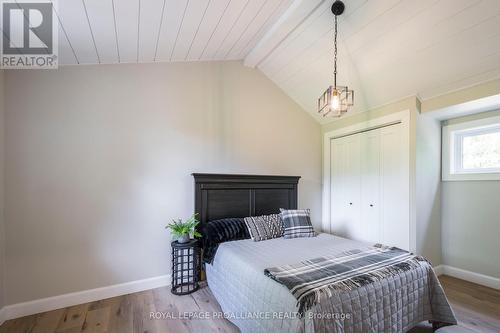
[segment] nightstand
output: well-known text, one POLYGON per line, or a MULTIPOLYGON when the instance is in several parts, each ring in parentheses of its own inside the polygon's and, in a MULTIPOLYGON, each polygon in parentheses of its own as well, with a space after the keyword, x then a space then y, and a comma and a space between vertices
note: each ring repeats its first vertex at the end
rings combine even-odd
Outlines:
POLYGON ((184 243, 179 243, 175 241, 171 243, 172 251, 172 277, 171 292, 176 295, 184 295, 192 293, 199 289, 199 280, 201 265, 201 253, 198 240, 194 239, 184 243))

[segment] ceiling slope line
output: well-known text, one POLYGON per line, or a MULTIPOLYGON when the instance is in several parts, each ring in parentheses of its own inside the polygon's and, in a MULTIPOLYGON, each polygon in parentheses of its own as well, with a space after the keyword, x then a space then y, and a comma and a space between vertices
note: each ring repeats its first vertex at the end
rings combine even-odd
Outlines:
MULTIPOLYGON (((464 12, 468 11, 473 6, 481 2, 483 0, 476 0, 476 2, 472 3, 461 9, 452 15, 433 25, 432 27, 435 28, 442 24, 442 23, 447 21, 459 15, 464 12)), ((436 6, 441 2, 438 0, 431 5, 401 24, 396 26, 396 27, 408 24, 412 21, 418 19, 420 15, 430 11, 434 10, 436 6)), ((423 48, 419 49, 419 51, 432 47, 439 44, 443 40, 441 39, 427 45, 423 48)), ((357 55, 365 46, 359 47, 351 52, 353 55, 357 55)), ((453 33, 452 35, 446 37, 447 40, 451 36, 452 36, 470 28, 466 28, 461 31, 457 33, 453 33)), ((378 36, 376 41, 372 41, 371 44, 379 41, 383 35, 378 36)), ((481 21, 482 23, 488 19, 481 21)))
MULTIPOLYGON (((311 15, 307 20, 303 22, 300 28, 296 30, 288 37, 286 41, 276 48, 270 56, 259 64, 259 68, 263 71, 271 74, 282 69, 282 67, 285 67, 297 57, 295 55, 291 57, 292 60, 288 59, 285 65, 282 58, 283 53, 290 57, 289 48, 293 46, 309 29, 314 29, 315 25, 326 16, 331 16, 328 2, 326 6, 322 6, 316 10, 314 17, 311 15), (273 69, 273 66, 280 64, 281 67, 277 69, 273 69)), ((327 33, 333 31, 333 27, 329 26, 328 31, 323 31, 320 35, 322 36, 327 33)), ((303 50, 299 52, 299 54, 303 52, 303 50)))
POLYGON ((238 57, 241 57, 248 48, 255 41, 256 37, 258 37, 262 31, 268 24, 270 19, 274 17, 281 7, 286 0, 280 0, 280 1, 269 16, 266 19, 263 24, 257 31, 249 40, 245 46, 238 52, 238 57))
MULTIPOLYGON (((330 59, 333 52, 333 45, 329 45, 329 51, 321 54, 306 62, 301 65, 297 69, 289 73, 284 77, 282 79, 280 74, 285 69, 295 62, 293 60, 289 62, 281 68, 277 70, 273 73, 273 76, 277 76, 276 81, 280 85, 286 85, 298 75, 306 71, 318 63, 322 60, 326 58, 330 59)), ((332 34, 333 29, 330 29, 326 32, 318 39, 304 50, 303 50, 297 55, 297 59, 301 56, 303 56, 306 51, 312 48, 315 48, 317 43, 321 44, 323 43, 323 39, 327 39, 331 40, 331 37, 327 37, 331 32, 332 34)), ((339 59, 352 59, 352 54, 349 49, 347 45, 346 41, 341 35, 340 37, 341 42, 340 45, 341 52, 345 56, 341 57, 339 55, 339 59)), ((360 77, 359 76, 358 70, 354 63, 351 63, 356 72, 356 76, 360 77)))
MULTIPOLYGON (((412 16, 405 20, 400 22, 393 27, 391 28, 394 29, 399 28, 399 27, 404 25, 420 16, 422 14, 433 8, 440 0, 434 0, 434 2, 430 5, 428 7, 424 7, 419 10, 413 14, 412 15, 412 16)), ((381 32, 381 33, 377 35, 374 39, 370 40, 369 44, 370 43, 375 43, 379 41, 381 37, 382 36, 386 34, 388 32, 381 32)), ((365 47, 365 45, 358 47, 355 49, 350 51, 351 54, 355 54, 365 47)), ((353 34, 343 39, 346 40, 350 38, 358 33, 360 33, 363 28, 353 34)), ((382 15, 386 14, 385 12, 384 14, 380 14, 382 15)))
MULTIPOLYGON (((393 65, 401 65, 406 64, 410 65, 413 61, 413 57, 421 55, 430 50, 434 48, 439 46, 446 45, 446 43, 452 43, 454 39, 459 38, 464 35, 464 33, 473 29, 479 27, 483 24, 493 20, 500 17, 500 13, 498 13, 486 18, 472 25, 466 27, 457 32, 452 33, 444 38, 435 41, 423 47, 417 49, 410 55, 402 57, 393 62, 393 65)), ((496 37, 500 35, 498 32, 491 35, 484 37, 484 34, 470 42, 477 44, 487 39, 496 37)), ((482 57, 485 58, 491 55, 482 57)))
POLYGON ((190 0, 187 0, 186 3, 181 21, 179 27, 177 31, 176 38, 173 45, 170 56, 169 61, 172 61, 172 59, 176 46, 177 46, 178 38, 184 22, 185 16, 190 0))
POLYGON ((140 21, 141 15, 141 0, 138 0, 138 19, 137 30, 137 34, 136 53, 136 59, 137 63, 139 63, 140 43, 140 25, 141 19, 140 21))
POLYGON ((250 0, 247 0, 247 1, 243 8, 242 8, 234 22, 232 24, 229 30, 222 41, 219 46, 215 52, 213 57, 212 60, 216 59, 219 52, 222 46, 225 42, 228 37, 232 32, 237 23, 250 2, 250 0))
POLYGON ((118 62, 119 63, 121 62, 119 46, 118 41, 118 33, 116 21, 116 16, 115 5, 114 0, 110 1, 112 2, 113 20, 114 22, 115 40, 117 52, 118 62))
POLYGON ((158 30, 157 38, 155 48, 155 52, 153 60, 153 62, 156 62, 157 60, 157 56, 161 31, 164 18, 164 14, 166 5, 166 0, 163 0, 160 22, 158 30))
MULTIPOLYGON (((271 72, 270 75, 277 76, 281 76, 283 71, 287 70, 290 65, 296 62, 308 51, 315 48, 319 44, 321 45, 325 39, 330 40, 332 39, 331 35, 333 34, 333 29, 329 29, 329 30, 325 32, 317 39, 313 41, 309 44, 303 49, 299 52, 291 59, 284 64, 279 68, 271 72)), ((304 68, 319 59, 325 56, 325 54, 329 54, 330 59, 333 52, 333 45, 328 45, 328 52, 322 53, 308 64, 304 64, 299 68, 304 68)), ((299 70, 294 72, 288 73, 286 77, 277 81, 284 82, 299 72, 299 70)))
MULTIPOLYGON (((333 28, 328 28, 330 29, 324 31, 321 36, 316 39, 297 53, 295 56, 287 60, 285 63, 281 64, 281 67, 277 69, 274 69, 270 75, 278 75, 289 67, 293 63, 297 61, 306 52, 316 47, 317 44, 321 44, 325 38, 329 33, 333 32, 333 28)), ((347 36, 341 36, 340 38, 345 46, 345 53, 348 59, 352 59, 352 54, 351 49, 350 51, 346 42, 350 37, 356 35, 360 31, 364 29, 368 24, 358 29, 347 36)), ((377 18, 383 15, 393 9, 397 4, 397 3, 388 8, 381 13, 372 18, 370 22, 372 22, 377 18)), ((362 7, 362 5, 354 9, 354 11, 348 14, 344 19, 351 17, 358 9, 362 7)), ((331 12, 327 11, 326 14, 331 16, 331 12)), ((326 13, 324 11, 318 19, 326 13)), ((294 74, 288 76, 286 80, 294 74)), ((321 57, 315 58, 317 59, 321 57)))
POLYGON ((186 62, 188 58, 195 40, 199 32, 200 28, 203 23, 208 9, 211 3, 211 0, 209 0, 206 6, 201 19, 198 25, 195 33, 192 39, 187 53, 184 59, 186 62))
MULTIPOLYGON (((493 65, 493 66, 481 71, 481 72, 470 75, 468 74, 460 78, 454 77, 452 82, 442 83, 436 84, 424 90, 419 92, 421 94, 424 101, 444 95, 482 84, 486 82, 493 81, 500 79, 500 75, 479 84, 475 83, 465 85, 458 88, 449 89, 445 89, 443 93, 432 94, 427 92, 437 91, 444 87, 456 85, 460 83, 471 79, 472 78, 479 77, 485 74, 497 71, 500 69, 500 65, 493 65)), ((484 59, 494 57, 500 55, 500 51, 496 51, 483 58, 484 59)), ((479 63, 482 65, 486 63, 484 60, 479 63)))
POLYGON ((218 20, 218 21, 206 43, 198 59, 199 61, 203 57, 205 52, 207 48, 222 20, 232 0, 229 0, 224 10, 218 20))
POLYGON ((91 24, 85 0, 82 0, 82 3, 87 21, 91 36, 97 58, 99 64, 101 64, 101 61, 97 46, 95 39, 95 37, 91 24))
POLYGON ((244 65, 250 67, 258 67, 272 55, 282 44, 286 40, 306 21, 315 13, 317 9, 321 7, 327 0, 319 0, 317 4, 303 17, 301 18, 299 22, 282 37, 267 51, 263 54, 259 54, 259 49, 265 47, 264 45, 293 14, 305 1, 303 0, 295 0, 292 4, 269 30, 262 38, 244 60, 244 65))
POLYGON ((80 64, 80 62, 75 50, 71 42, 67 32, 66 29, 65 29, 59 14, 55 8, 55 4, 53 4, 53 10, 58 20, 60 26, 62 30, 69 45, 74 57, 77 64, 80 64))
POLYGON ((234 48, 240 41, 245 33, 246 33, 248 29, 259 15, 266 4, 265 0, 261 5, 259 9, 256 13, 248 23, 241 33, 237 40, 235 41, 231 47, 226 53, 224 56, 224 59, 227 59, 228 56, 234 48))

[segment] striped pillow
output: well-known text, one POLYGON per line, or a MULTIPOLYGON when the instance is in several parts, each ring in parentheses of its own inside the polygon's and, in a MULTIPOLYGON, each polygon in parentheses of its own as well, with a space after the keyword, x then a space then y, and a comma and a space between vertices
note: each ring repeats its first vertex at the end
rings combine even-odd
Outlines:
POLYGON ((311 237, 317 236, 313 228, 310 218, 310 209, 290 210, 280 209, 281 213, 281 218, 283 222, 284 233, 283 237, 286 238, 311 237))
POLYGON ((283 237, 283 227, 281 219, 279 214, 273 214, 271 215, 267 215, 251 217, 245 217, 244 220, 249 232, 251 239, 255 241, 260 241, 274 238, 283 237))

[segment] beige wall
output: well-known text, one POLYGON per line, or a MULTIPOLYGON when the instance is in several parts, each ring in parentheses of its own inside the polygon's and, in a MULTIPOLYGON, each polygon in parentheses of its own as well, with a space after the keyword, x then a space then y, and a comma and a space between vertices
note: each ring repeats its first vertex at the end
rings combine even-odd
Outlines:
MULTIPOLYGON (((443 182, 442 204, 443 210, 442 218, 443 258, 444 264, 478 273, 500 278, 500 262, 498 258, 500 251, 500 243, 498 237, 500 233, 500 207, 499 203, 500 193, 500 181, 489 180, 491 181, 449 181, 443 182)), ((443 124, 455 124, 500 115, 500 110, 448 120, 443 124)))
POLYGON ((5 304, 5 287, 4 283, 5 271, 5 248, 4 205, 4 149, 5 145, 4 134, 4 118, 5 114, 4 109, 4 71, 0 69, 0 311, 5 304))
POLYGON ((428 99, 422 102, 422 113, 432 112, 437 110, 449 108, 458 105, 471 102, 476 101, 496 95, 498 95, 500 91, 500 79, 497 79, 462 89, 438 96, 428 99))
POLYGON ((319 228, 321 211, 321 129, 317 123, 263 75, 236 62, 225 63, 198 63, 67 67, 54 71, 9 71, 6 75, 6 162, 7 300, 9 304, 151 277, 169 273, 169 235, 162 227, 172 218, 189 216, 193 210, 193 185, 192 172, 206 172, 302 175, 299 185, 299 206, 312 208, 314 224, 319 228))

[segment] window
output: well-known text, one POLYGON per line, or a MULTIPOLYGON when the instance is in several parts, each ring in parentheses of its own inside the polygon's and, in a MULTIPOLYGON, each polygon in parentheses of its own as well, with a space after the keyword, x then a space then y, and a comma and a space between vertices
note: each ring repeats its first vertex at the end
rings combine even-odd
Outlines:
POLYGON ((500 117, 492 117, 484 119, 449 125, 443 127, 443 180, 500 180, 500 117))

